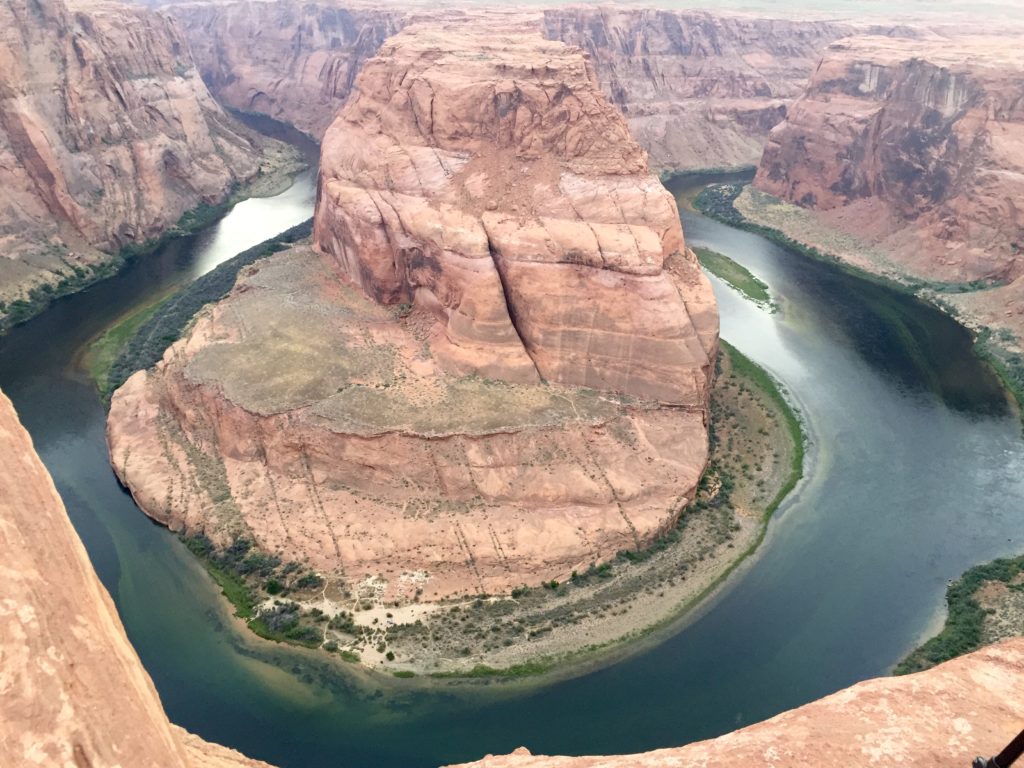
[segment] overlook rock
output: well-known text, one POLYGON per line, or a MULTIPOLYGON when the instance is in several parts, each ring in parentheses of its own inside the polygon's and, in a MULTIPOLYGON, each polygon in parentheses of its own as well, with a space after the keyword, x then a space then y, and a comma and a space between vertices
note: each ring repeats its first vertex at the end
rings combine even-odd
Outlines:
POLYGON ((674 200, 650 173, 620 114, 604 99, 580 50, 541 38, 531 27, 484 25, 416 25, 394 36, 364 68, 346 107, 324 139, 313 247, 302 245, 249 267, 227 299, 201 313, 188 337, 174 344, 154 371, 136 373, 113 397, 107 431, 114 468, 148 514, 178 530, 206 533, 220 547, 245 536, 269 553, 304 562, 328 578, 327 598, 371 589, 388 600, 506 592, 518 585, 556 579, 649 541, 672 525, 693 494, 706 462, 708 390, 719 338, 713 292, 684 243, 674 200))
POLYGON ((1024 639, 1015 638, 913 675, 868 680, 762 722, 707 741, 631 755, 605 756, 533 756, 521 749, 508 756, 490 756, 460 768, 703 768, 707 766, 736 765, 748 768, 816 768, 823 765, 862 768, 893 764, 915 768, 956 768, 969 765, 975 756, 996 754, 1020 728, 1024 707, 1019 691, 1024 677, 1024 639))
POLYGON ((169 723, 155 689, 127 637, 110 596, 100 582, 71 523, 51 479, 6 396, 0 392, 0 545, 4 554, 5 595, 0 601, 0 658, 4 661, 0 684, 0 765, 11 768, 30 766, 113 768, 272 768, 224 747, 209 743, 169 723))

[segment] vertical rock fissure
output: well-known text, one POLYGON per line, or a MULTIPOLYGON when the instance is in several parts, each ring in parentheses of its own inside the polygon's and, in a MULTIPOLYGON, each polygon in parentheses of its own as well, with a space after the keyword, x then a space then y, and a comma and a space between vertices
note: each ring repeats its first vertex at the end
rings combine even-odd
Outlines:
POLYGON ((539 367, 536 359, 520 327, 513 301, 508 280, 501 257, 485 227, 485 235, 487 239, 487 245, 490 257, 495 267, 511 326, 515 332, 526 354, 529 358, 541 381, 547 381, 539 367))

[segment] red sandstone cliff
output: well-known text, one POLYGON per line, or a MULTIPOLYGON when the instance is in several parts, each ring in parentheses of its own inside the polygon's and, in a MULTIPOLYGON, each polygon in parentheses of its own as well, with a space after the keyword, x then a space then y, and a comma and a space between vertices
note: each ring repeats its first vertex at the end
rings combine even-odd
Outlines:
POLYGON ((130 6, 101 3, 67 5, 61 0, 11 0, 0 5, 0 188, 4 189, 0 211, 0 302, 23 298, 28 288, 77 274, 78 280, 105 257, 94 249, 111 253, 126 245, 142 243, 174 224, 187 209, 222 200, 235 184, 258 173, 261 149, 254 138, 220 109, 203 84, 175 22, 165 15, 130 6))
POLYGON ((365 60, 373 56, 382 43, 405 24, 408 11, 361 4, 303 3, 286 0, 282 2, 237 2, 225 4, 188 4, 167 9, 179 20, 204 79, 221 102, 241 111, 264 114, 288 123, 318 139, 323 135, 350 92, 357 75, 365 60))
POLYGON ((228 749, 205 742, 169 723, 151 681, 129 643, 111 599, 99 581, 48 474, 39 459, 9 400, 0 392, 0 549, 3 553, 4 593, 0 606, 0 764, 7 768, 37 767, 68 768, 270 768, 228 749))
POLYGON ((259 263, 241 277, 232 296, 201 314, 188 338, 174 345, 154 371, 135 374, 112 400, 107 432, 114 466, 146 512, 175 529, 204 532, 221 545, 245 535, 266 551, 306 563, 330 579, 334 595, 372 585, 387 600, 507 592, 520 584, 567 578, 573 571, 650 541, 670 526, 693 495, 707 458, 707 390, 717 347, 718 317, 711 289, 685 245, 674 200, 647 169, 645 152, 631 139, 622 116, 605 100, 581 51, 540 37, 534 25, 486 23, 422 25, 397 34, 364 68, 345 110, 325 136, 314 235, 319 254, 304 246, 259 263))
POLYGON ((674 200, 648 172, 646 154, 630 135, 624 120, 597 89, 593 72, 583 55, 559 42, 542 42, 528 24, 496 32, 493 43, 455 21, 448 25, 416 26, 395 37, 363 68, 357 90, 324 138, 315 231, 315 243, 333 258, 340 273, 382 304, 411 303, 435 315, 443 328, 432 344, 451 370, 517 382, 548 381, 614 391, 697 408, 706 407, 710 363, 717 343, 717 315, 707 284, 685 247, 674 200))
POLYGON ((804 93, 792 106, 785 122, 772 132, 755 181, 755 187, 819 213, 822 222, 851 233, 883 251, 901 270, 920 278, 960 283, 981 279, 1015 280, 1024 270, 1020 257, 1024 244, 1024 56, 1016 37, 977 36, 952 39, 911 40, 871 37, 850 38, 830 46, 804 93))

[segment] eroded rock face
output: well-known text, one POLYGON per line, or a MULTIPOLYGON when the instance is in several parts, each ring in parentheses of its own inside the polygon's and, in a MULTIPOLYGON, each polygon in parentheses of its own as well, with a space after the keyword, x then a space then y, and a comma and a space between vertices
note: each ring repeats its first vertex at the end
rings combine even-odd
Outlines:
POLYGON ((645 153, 631 138, 620 114, 603 98, 581 52, 516 25, 498 27, 422 26, 401 32, 362 71, 353 97, 325 139, 313 246, 300 246, 258 264, 241 277, 232 295, 200 316, 188 338, 173 345, 155 371, 137 373, 113 396, 108 427, 112 463, 145 512, 179 531, 203 532, 222 547, 243 536, 285 560, 300 560, 329 578, 331 596, 369 591, 386 600, 437 599, 458 595, 507 592, 516 586, 567 577, 623 550, 642 546, 672 525, 694 491, 707 459, 706 404, 719 327, 713 293, 684 244, 674 200, 647 171, 645 153))
POLYGON ((228 749, 207 743, 169 723, 151 681, 129 643, 111 599, 99 581, 72 526, 51 479, 39 459, 9 400, 0 392, 0 546, 3 552, 4 597, 0 601, 0 658, 4 659, 0 701, 0 765, 11 766, 43 765, 64 768, 114 768, 126 766, 182 768, 270 768, 228 749))
POLYGON ((997 754, 1020 729, 1024 714, 1024 702, 1019 693, 1024 682, 1024 638, 983 649, 920 674, 867 681, 759 724, 710 740, 681 747, 631 755, 600 757, 561 757, 531 756, 524 750, 508 756, 489 757, 462 768, 683 768, 718 765, 740 765, 752 768, 816 768, 823 765, 856 768, 893 764, 923 768, 959 768, 970 765, 974 756, 997 754))
POLYGON ((593 73, 580 50, 541 39, 527 27, 512 27, 487 37, 456 24, 412 26, 392 39, 363 69, 356 92, 324 138, 315 231, 315 244, 332 258, 340 274, 381 304, 412 304, 435 315, 443 330, 431 342, 449 371, 519 382, 546 381, 612 391, 700 409, 706 406, 710 360, 717 342, 717 316, 708 286, 684 244, 674 200, 648 171, 645 153, 631 137, 623 119, 597 89, 593 73))
MULTIPOLYGON (((760 19, 691 12, 573 7, 547 10, 529 15, 544 36, 581 47, 590 57, 606 96, 625 113, 631 133, 649 152, 657 171, 756 165, 768 131, 785 116, 785 103, 799 95, 822 50, 831 42, 852 32, 845 24, 760 19)), ((175 5, 170 11, 181 21, 203 75, 219 99, 239 109, 266 113, 320 138, 350 93, 357 73, 388 36, 415 20, 434 20, 473 12, 454 9, 431 10, 423 6, 399 12, 350 3, 278 1, 175 5)), ((505 13, 494 7, 487 14, 505 13)))
POLYGON ((223 199, 234 184, 258 172, 261 154, 253 139, 215 103, 200 78, 176 24, 164 15, 127 5, 78 3, 70 8, 61 0, 11 0, 0 5, 0 186, 4 190, 0 216, 0 301, 21 298, 29 287, 84 271, 105 258, 96 249, 110 253, 126 245, 140 244, 174 224, 186 210, 223 199))
POLYGON ((1021 276, 1024 238, 1024 61, 1018 37, 981 36, 934 40, 909 40, 866 36, 847 39, 830 46, 804 94, 792 107, 785 122, 772 132, 755 181, 757 188, 820 213, 823 222, 858 236, 887 254, 900 269, 919 278, 957 283, 991 279, 1011 281, 1021 276))

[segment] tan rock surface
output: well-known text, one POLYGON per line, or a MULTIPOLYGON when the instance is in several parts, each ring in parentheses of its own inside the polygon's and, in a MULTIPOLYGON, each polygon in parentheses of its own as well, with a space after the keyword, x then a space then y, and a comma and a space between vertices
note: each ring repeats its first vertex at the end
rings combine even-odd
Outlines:
POLYGON ((90 269, 107 258, 95 249, 111 253, 126 245, 142 243, 176 223, 186 210, 223 199, 235 183, 256 175, 260 167, 260 145, 216 104, 203 84, 175 22, 165 15, 128 5, 78 2, 69 8, 62 0, 11 0, 0 5, 0 187, 3 191, 0 213, 0 302, 24 298, 27 289, 90 269))
POLYGON ((667 528, 692 495, 708 454, 703 410, 660 407, 591 390, 445 374, 425 343, 433 318, 418 310, 401 319, 337 280, 335 272, 306 246, 266 259, 241 278, 232 296, 202 314, 188 338, 174 345, 154 371, 137 373, 114 395, 107 427, 113 466, 146 512, 177 531, 204 532, 223 546, 240 536, 253 539, 262 550, 307 563, 332 581, 331 595, 373 584, 383 600, 412 599, 419 588, 425 601, 461 594, 501 593, 521 584, 561 579, 621 550, 636 548, 667 528))
POLYGON ((904 272, 921 279, 957 283, 991 279, 1014 281, 1024 272, 1024 212, 1024 56, 1017 36, 974 35, 950 39, 912 40, 863 36, 839 41, 828 49, 805 94, 792 106, 785 122, 773 131, 754 183, 757 188, 817 212, 822 223, 855 235, 881 251, 904 272))
POLYGON ((50 478, 37 455, 9 400, 0 392, 0 541, 4 594, 0 602, 0 765, 10 768, 41 765, 56 768, 189 768, 268 767, 228 749, 207 743, 169 724, 151 681, 129 643, 109 595, 101 585, 76 534, 50 478))
POLYGON ((977 754, 995 755, 1020 730, 1024 717, 1024 639, 1019 638, 981 650, 919 674, 867 681, 759 724, 710 740, 681 747, 631 755, 600 757, 551 757, 523 754, 489 757, 461 768, 703 768, 707 766, 738 765, 750 768, 818 768, 825 765, 852 768, 895 765, 922 768, 964 768, 977 754))

